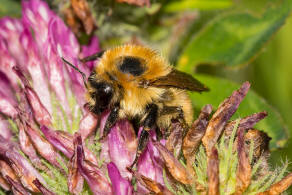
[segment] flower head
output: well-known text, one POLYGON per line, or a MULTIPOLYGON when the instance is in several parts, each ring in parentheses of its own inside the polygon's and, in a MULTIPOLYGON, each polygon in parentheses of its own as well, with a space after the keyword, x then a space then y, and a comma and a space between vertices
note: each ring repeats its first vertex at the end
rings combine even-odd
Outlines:
POLYGON ((84 106, 86 102, 83 95, 86 91, 81 75, 63 63, 62 57, 73 63, 88 76, 96 64, 94 62, 82 63, 78 59, 100 51, 98 37, 93 36, 88 45, 80 45, 75 36, 56 13, 50 10, 48 5, 43 0, 22 0, 22 19, 3 17, 0 21, 0 113, 0 189, 18 194, 42 193, 47 194, 83 194, 91 192, 95 194, 122 194, 128 195, 136 193, 176 194, 199 191, 203 193, 216 194, 222 192, 235 193, 235 191, 255 193, 267 190, 281 192, 291 184, 291 174, 280 181, 284 173, 274 174, 267 170, 268 138, 266 134, 253 128, 254 124, 266 116, 265 112, 258 113, 236 121, 228 121, 237 109, 248 90, 250 83, 244 83, 242 87, 223 102, 209 120, 213 108, 209 105, 205 106, 198 118, 184 136, 184 129, 180 123, 173 122, 170 137, 158 141, 154 129, 150 130, 150 138, 146 148, 140 156, 135 171, 128 168, 134 161, 138 143, 137 134, 129 120, 122 119, 115 123, 107 137, 101 142, 97 141, 102 134, 110 110, 106 110, 99 116, 92 113, 84 106), (267 181, 270 185, 259 185, 267 181))

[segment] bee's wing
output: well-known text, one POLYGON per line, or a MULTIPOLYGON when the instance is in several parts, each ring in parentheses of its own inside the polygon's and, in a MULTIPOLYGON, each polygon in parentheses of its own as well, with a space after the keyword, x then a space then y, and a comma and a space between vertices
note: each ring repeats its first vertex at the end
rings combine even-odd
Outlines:
POLYGON ((170 87, 188 90, 191 91, 199 91, 197 92, 207 91, 209 90, 206 86, 196 79, 194 78, 190 75, 186 73, 173 69, 168 75, 161 77, 156 80, 151 82, 151 86, 159 87, 164 88, 170 87))

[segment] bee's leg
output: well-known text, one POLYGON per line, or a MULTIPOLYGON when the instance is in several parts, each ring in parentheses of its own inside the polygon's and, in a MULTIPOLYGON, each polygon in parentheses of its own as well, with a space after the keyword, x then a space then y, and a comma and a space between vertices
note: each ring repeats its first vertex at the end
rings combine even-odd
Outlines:
POLYGON ((104 51, 102 51, 104 50, 100 51, 84 58, 80 59, 81 62, 86 62, 95 60, 99 58, 103 55, 104 51))
MULTIPOLYGON (((184 130, 183 136, 184 134, 185 136, 186 131, 188 128, 188 126, 185 120, 184 115, 182 108, 183 107, 177 106, 164 106, 160 113, 160 115, 177 114, 173 116, 176 116, 172 118, 172 120, 180 122, 180 123, 182 126, 184 130)), ((168 133, 170 133, 169 131, 168 133)))
POLYGON ((141 154, 144 150, 148 142, 149 136, 149 132, 150 130, 156 123, 157 116, 158 106, 154 104, 151 104, 147 106, 147 109, 148 113, 143 123, 143 129, 141 133, 138 141, 138 145, 135 159, 130 167, 131 170, 133 167, 137 162, 141 154))
POLYGON ((161 128, 156 127, 158 128, 155 128, 156 136, 158 141, 159 141, 163 138, 163 134, 160 129, 161 128))
POLYGON ((104 128, 102 137, 98 140, 101 141, 109 134, 111 129, 117 121, 118 120, 119 106, 115 106, 111 111, 106 121, 105 126, 104 128))

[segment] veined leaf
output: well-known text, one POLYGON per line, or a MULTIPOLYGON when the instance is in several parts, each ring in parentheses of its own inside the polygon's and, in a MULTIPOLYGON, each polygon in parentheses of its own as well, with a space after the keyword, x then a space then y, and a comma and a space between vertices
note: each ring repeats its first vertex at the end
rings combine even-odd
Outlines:
POLYGON ((192 10, 196 9, 201 10, 207 10, 220 9, 224 9, 230 7, 233 3, 233 1, 231 0, 184 0, 182 1, 178 1, 172 2, 166 5, 164 9, 165 12, 174 12, 192 10))
POLYGON ((234 12, 221 15, 210 22, 199 32, 191 40, 186 46, 179 59, 178 64, 179 69, 188 72, 192 72, 194 67, 200 64, 223 64, 229 67, 234 67, 240 65, 247 64, 252 59, 279 28, 283 25, 291 10, 291 2, 287 0, 277 6, 273 6, 268 9, 260 16, 255 16, 247 12, 242 13, 234 12))
MULTIPOLYGON (((284 146, 288 138, 288 132, 279 113, 273 108, 261 97, 254 92, 255 91, 250 90, 245 98, 240 105, 239 108, 233 118, 245 117, 256 112, 264 111, 268 111, 268 116, 257 124, 255 128, 265 131, 272 139, 270 144, 270 148, 273 149, 284 146)), ((191 99, 193 104, 196 111, 200 110, 200 108, 207 104, 211 104, 216 108, 226 97, 230 96, 232 92, 240 87, 240 85, 227 80, 213 77, 205 75, 196 75, 196 78, 209 87, 211 91, 200 94, 196 93, 190 94, 191 99)))

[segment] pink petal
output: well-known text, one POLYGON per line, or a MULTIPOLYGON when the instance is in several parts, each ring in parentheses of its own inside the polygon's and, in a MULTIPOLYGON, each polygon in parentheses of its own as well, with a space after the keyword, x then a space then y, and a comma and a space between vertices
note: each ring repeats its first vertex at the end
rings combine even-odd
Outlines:
POLYGON ((34 117, 39 124, 42 125, 50 125, 51 123, 51 117, 48 111, 44 105, 43 105, 35 91, 31 88, 27 80, 23 74, 22 73, 20 69, 15 66, 13 69, 20 79, 25 88, 24 92, 29 104, 30 104, 32 110, 34 115, 34 117))
POLYGON ((126 179, 122 177, 117 167, 114 163, 113 164, 112 162, 107 165, 109 177, 110 177, 112 183, 113 193, 116 195, 129 195, 133 194, 133 190, 134 190, 129 181, 129 180, 126 179))
MULTIPOLYGON (((164 184, 163 175, 163 161, 159 152, 154 146, 152 141, 150 137, 148 144, 144 151, 141 155, 139 159, 137 164, 137 168, 138 172, 147 177, 153 180, 162 184, 164 184)), ((150 136, 154 139, 156 139, 156 136, 153 130, 150 131, 150 136)), ((143 128, 140 128, 140 132, 141 130, 143 128)))
POLYGON ((131 165, 134 160, 136 155, 137 145, 137 141, 135 133, 133 128, 129 121, 125 119, 125 120, 118 121, 115 125, 111 130, 110 134, 108 135, 109 153, 111 161, 117 166, 122 176, 131 179, 132 175, 127 169, 127 167, 131 165))
POLYGON ((10 128, 9 125, 8 121, 6 120, 1 116, 0 117, 0 135, 5 139, 10 140, 12 136, 12 133, 10 128))
POLYGON ((51 116, 45 106, 43 105, 35 91, 31 88, 27 86, 25 88, 25 93, 29 103, 31 107, 35 118, 37 122, 41 125, 51 125, 51 116))
POLYGON ((19 130, 18 136, 20 147, 23 153, 27 155, 31 161, 37 168, 41 168, 42 169, 44 168, 39 157, 38 156, 34 147, 30 139, 27 135, 22 124, 18 124, 19 130))
POLYGON ((22 17, 23 22, 28 28, 31 27, 37 35, 36 38, 37 43, 39 48, 42 48, 45 42, 47 41, 48 37, 48 25, 51 18, 56 16, 49 8, 47 4, 43 1, 39 0, 29 0, 27 1, 22 1, 22 17))
MULTIPOLYGON (((8 98, 15 102, 17 102, 16 95, 15 97, 15 92, 13 88, 12 82, 9 80, 14 78, 12 78, 7 77, 10 75, 6 72, 10 72, 8 70, 4 72, 0 71, 0 90, 0 91, 5 94, 8 98)), ((17 82, 17 78, 15 73, 12 73, 16 80, 13 82, 17 82)), ((1 63, 1 58, 0 60, 0 65, 1 63)), ((1 70, 1 64, 0 66, 0 70, 1 70)), ((3 59, 2 57, 4 56, 1 56, 2 60, 3 59)), ((0 53, 1 55, 1 50, 0 53)), ((17 89, 16 87, 15 89, 17 89)), ((12 69, 11 70, 12 72, 12 69)))
POLYGON ((32 36, 30 31, 26 28, 22 33, 20 37, 20 40, 22 45, 26 52, 27 58, 27 67, 32 79, 33 83, 33 87, 37 94, 40 98, 41 101, 44 105, 49 111, 49 113, 52 113, 52 107, 50 97, 50 93, 48 87, 48 82, 47 82, 44 68, 42 65, 43 63, 40 57, 37 46, 32 36))
MULTIPOLYGON (((7 45, 4 39, 0 36, 0 57, 1 55, 0 62, 0 69, 3 73, 1 75, 1 80, 7 83, 7 85, 0 91, 7 91, 3 89, 7 89, 7 88, 9 85, 10 82, 14 89, 18 89, 17 76, 12 69, 12 67, 16 65, 17 63, 15 59, 13 58, 8 50, 7 45), (4 76, 4 72, 6 76, 8 77, 4 76), (6 80, 9 79, 9 82, 6 80)), ((11 97, 11 90, 8 90, 7 92, 11 97)), ((2 83, 1 85, 3 85, 2 83)))
POLYGON ((26 24, 27 28, 32 27, 36 35, 37 33, 36 39, 38 47, 42 56, 44 56, 44 61, 45 65, 44 67, 47 73, 49 78, 49 82, 52 88, 60 102, 60 106, 61 104, 63 108, 67 114, 70 121, 71 117, 71 111, 67 99, 65 84, 64 74, 62 66, 62 62, 60 58, 57 53, 56 45, 51 45, 53 44, 50 39, 52 39, 49 35, 48 37, 50 27, 50 23, 55 20, 60 20, 49 8, 45 2, 38 0, 32 0, 28 1, 22 1, 23 13, 23 22, 26 24))
POLYGON ((72 60, 78 56, 79 52, 79 45, 77 40, 73 33, 64 23, 59 17, 55 17, 50 20, 48 34, 49 32, 49 39, 52 46, 52 48, 59 56, 63 56, 65 59, 72 60))
MULTIPOLYGON (((95 36, 93 36, 90 41, 88 45, 80 47, 82 48, 82 50, 80 56, 80 58, 83 58, 91 55, 95 53, 100 51, 99 42, 98 38, 95 36)), ((87 68, 90 70, 88 71, 92 71, 92 70, 94 66, 94 61, 89 62, 85 63, 87 68)))
POLYGON ((90 135, 95 132, 95 131, 97 127, 98 121, 98 117, 94 114, 93 113, 88 111, 83 117, 80 122, 79 127, 79 132, 81 135, 83 140, 87 138, 90 135))
POLYGON ((71 110, 69 105, 67 96, 66 91, 64 73, 61 60, 50 48, 47 55, 46 55, 48 66, 48 70, 49 81, 50 85, 55 93, 57 98, 60 102, 60 104, 70 120, 72 117, 71 110))
MULTIPOLYGON (((111 161, 109 153, 109 148, 108 137, 106 137, 104 141, 100 144, 102 145, 100 154, 99 158, 101 159, 106 163, 112 162, 111 161)), ((107 110, 105 111, 101 114, 100 119, 99 132, 98 132, 100 136, 103 134, 103 130, 107 119, 110 113, 110 112, 111 111, 107 110)))
MULTIPOLYGON (((44 134, 46 138, 56 149, 60 150, 63 154, 69 158, 71 158, 74 152, 74 148, 73 141, 74 139, 72 135, 66 132, 62 131, 55 131, 45 126, 41 126, 41 130, 44 134)), ((84 146, 83 149, 84 147, 85 156, 86 160, 91 161, 93 164, 98 165, 98 162, 94 154, 88 149, 84 146)))
POLYGON ((47 160, 52 164, 57 167, 63 170, 63 169, 59 162, 64 162, 63 158, 59 155, 59 154, 47 140, 42 137, 40 133, 33 128, 32 127, 32 126, 27 123, 26 126, 26 131, 34 145, 39 154, 47 160))
POLYGON ((55 195, 55 193, 54 193, 49 190, 44 186, 43 186, 39 180, 37 179, 36 178, 33 182, 33 183, 40 191, 43 195, 55 195))
POLYGON ((93 194, 97 195, 101 194, 108 195, 112 194, 112 190, 110 184, 104 175, 98 167, 90 162, 90 161, 85 160, 83 147, 82 144, 82 139, 80 135, 76 135, 75 140, 75 145, 77 154, 77 158, 78 168, 82 176, 84 177, 93 193, 93 194))
POLYGON ((107 110, 103 112, 100 117, 100 129, 99 127, 100 131, 99 133, 101 137, 102 134, 103 136, 103 132, 105 125, 105 124, 110 113, 110 110, 107 110))
POLYGON ((26 66, 25 61, 26 63, 26 58, 25 51, 20 43, 20 35, 24 28, 23 27, 23 23, 22 25, 21 20, 15 19, 9 17, 5 17, 1 19, 0 20, 0 36, 1 36, 8 42, 7 47, 11 55, 15 58, 17 62, 22 68, 22 69, 26 71, 26 66))
MULTIPOLYGON (((78 62, 77 58, 79 53, 79 45, 73 33, 64 23, 60 18, 56 17, 50 21, 49 26, 49 40, 51 47, 53 51, 59 58, 62 57, 74 64, 74 65, 78 67, 78 62)), ((71 79, 72 89, 75 95, 80 106, 82 106, 85 102, 84 97, 85 87, 83 83, 82 76, 77 71, 65 64, 61 63, 62 66, 65 66, 65 69, 69 75, 70 79, 71 79)), ((79 67, 83 73, 85 70, 81 67, 79 67)), ((88 71, 87 74, 89 73, 88 71)))
POLYGON ((67 132, 61 131, 57 131, 50 129, 49 128, 45 126, 41 126, 41 128, 40 128, 46 138, 55 148, 63 153, 66 157, 71 158, 73 154, 74 150, 73 141, 73 136, 67 132))
POLYGON ((17 110, 15 109, 16 103, 13 99, 11 99, 4 94, 0 91, 0 112, 1 112, 6 115, 12 118, 16 118, 16 117, 18 114, 17 110))

